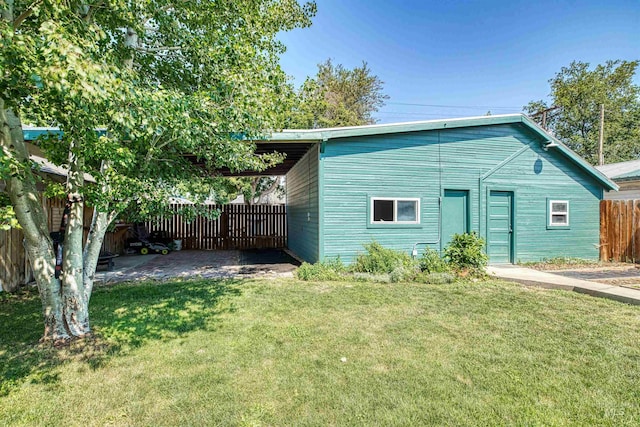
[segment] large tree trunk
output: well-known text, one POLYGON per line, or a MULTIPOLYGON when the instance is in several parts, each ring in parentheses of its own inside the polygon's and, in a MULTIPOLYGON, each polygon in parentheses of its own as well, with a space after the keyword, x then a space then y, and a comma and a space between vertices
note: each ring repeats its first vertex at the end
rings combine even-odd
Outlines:
POLYGON ((101 212, 94 208, 92 222, 83 254, 84 262, 83 284, 87 302, 89 301, 92 291, 95 279, 95 273, 100 252, 107 229, 115 217, 115 214, 109 214, 101 212))
POLYGON ((90 332, 88 305, 89 300, 84 292, 83 279, 83 249, 84 219, 83 214, 84 206, 82 190, 84 182, 82 158, 80 154, 81 148, 77 141, 72 141, 70 145, 69 158, 69 168, 67 182, 67 188, 69 212, 64 242, 63 253, 62 293, 64 302, 64 318, 68 329, 73 336, 81 337, 90 332))
POLYGON ((47 227, 46 215, 43 210, 29 163, 29 155, 24 142, 19 117, 10 110, 5 108, 5 101, 0 98, 0 135, 3 154, 14 163, 16 170, 6 181, 6 189, 25 237, 27 252, 31 262, 43 307, 44 327, 43 340, 54 340, 68 339, 70 336, 63 319, 63 303, 59 281, 54 276, 55 257, 52 244, 47 227))
MULTIPOLYGON (((100 252, 107 229, 117 216, 117 211, 113 211, 109 213, 99 211, 96 207, 93 211, 92 221, 83 254, 84 266, 84 274, 83 278, 84 290, 88 301, 91 295, 95 279, 95 274, 100 252)), ((111 164, 107 161, 102 161, 100 171, 102 176, 111 164)), ((108 183, 104 183, 102 186, 103 193, 108 193, 110 189, 108 183)), ((109 210, 107 205, 105 211, 109 210)))

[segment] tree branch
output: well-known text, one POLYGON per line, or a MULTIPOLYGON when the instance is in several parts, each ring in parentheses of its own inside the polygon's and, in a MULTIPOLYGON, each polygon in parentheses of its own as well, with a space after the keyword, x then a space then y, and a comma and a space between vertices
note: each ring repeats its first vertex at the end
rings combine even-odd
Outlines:
POLYGON ((276 191, 280 184, 281 178, 279 177, 275 177, 273 182, 271 183, 270 187, 263 191, 258 197, 258 202, 264 201, 264 197, 265 197, 276 191))
POLYGON ((27 7, 27 9, 20 14, 13 22, 14 30, 18 28, 24 20, 28 18, 34 11, 34 10, 38 5, 42 3, 42 0, 35 0, 31 5, 27 7))
POLYGON ((181 50, 184 48, 180 46, 164 47, 165 46, 161 47, 150 48, 140 47, 136 47, 135 50, 138 51, 148 53, 158 52, 165 51, 176 51, 181 50))
POLYGON ((98 8, 102 7, 104 5, 104 1, 100 0, 102 1, 99 1, 94 5, 89 6, 89 9, 85 15, 83 19, 86 23, 88 23, 92 21, 93 16, 98 8))

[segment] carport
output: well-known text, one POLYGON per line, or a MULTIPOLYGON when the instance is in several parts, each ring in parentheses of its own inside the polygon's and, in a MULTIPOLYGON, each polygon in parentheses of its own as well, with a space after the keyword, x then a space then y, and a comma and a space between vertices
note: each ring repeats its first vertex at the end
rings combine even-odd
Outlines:
MULTIPOLYGON (((170 277, 212 276, 243 274, 265 274, 272 271, 282 271, 281 265, 293 265, 297 262, 283 254, 281 250, 287 248, 287 220, 286 206, 210 205, 209 209, 222 209, 223 214, 215 220, 202 217, 188 223, 179 217, 162 219, 148 224, 149 232, 167 230, 172 238, 182 240, 184 250, 162 257, 152 255, 131 257, 121 256, 115 259, 116 270, 104 272, 104 266, 100 267, 104 281, 126 276, 128 280, 143 277, 155 278, 170 277), (198 254, 197 250, 206 250, 210 253, 198 254), (195 265, 196 261, 202 264, 195 265)), ((283 176, 314 146, 315 142, 298 140, 293 143, 272 141, 253 141, 256 145, 256 154, 279 152, 285 154, 285 160, 280 164, 261 172, 251 172, 231 173, 227 168, 214 172, 224 176, 283 176)), ((128 226, 119 224, 114 231, 107 233, 102 250, 122 255, 124 248, 124 240, 128 226)), ((63 206, 54 199, 46 207, 50 229, 54 229, 59 224, 63 206)), ((44 132, 58 131, 57 129, 24 127, 24 139, 31 142, 44 132)), ((31 153, 43 166, 43 171, 48 172, 51 166, 43 159, 39 149, 34 144, 27 144, 31 153)), ((24 257, 17 260, 16 268, 20 269, 25 263, 24 257)), ((196 165, 200 161, 194 156, 186 156, 196 165)), ((22 238, 18 236, 14 240, 21 243, 22 238)))
MULTIPOLYGON (((179 214, 166 217, 159 217, 147 222, 150 234, 157 233, 170 236, 182 242, 182 248, 189 250, 252 250, 276 248, 282 249, 287 247, 288 230, 286 205, 258 205, 228 204, 226 205, 211 205, 206 208, 210 211, 220 211, 220 216, 212 220, 210 215, 204 215, 188 221, 183 219, 179 214)), ((277 152, 285 154, 285 160, 276 166, 260 172, 247 171, 241 172, 232 172, 226 168, 217 170, 213 173, 228 177, 279 176, 286 175, 293 166, 308 153, 315 143, 308 141, 283 142, 282 141, 254 141, 256 148, 255 153, 259 155, 277 152)), ((204 163, 195 156, 186 156, 193 164, 204 167, 204 163)), ((171 207, 175 212, 179 211, 181 204, 175 204, 171 207)))

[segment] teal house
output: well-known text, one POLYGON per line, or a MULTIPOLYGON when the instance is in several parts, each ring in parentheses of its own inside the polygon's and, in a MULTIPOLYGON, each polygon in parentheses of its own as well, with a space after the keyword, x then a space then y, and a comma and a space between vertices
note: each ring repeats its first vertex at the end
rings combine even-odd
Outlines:
POLYGON ((296 255, 309 262, 338 257, 349 264, 362 249, 364 244, 374 240, 390 248, 411 253, 429 247, 442 251, 454 233, 475 231, 486 240, 490 263, 513 263, 563 256, 597 259, 599 240, 599 203, 605 191, 616 190, 618 186, 524 115, 517 114, 457 119, 312 130, 287 130, 273 135, 267 144, 306 148, 288 170, 286 177, 287 193, 288 247, 296 255))

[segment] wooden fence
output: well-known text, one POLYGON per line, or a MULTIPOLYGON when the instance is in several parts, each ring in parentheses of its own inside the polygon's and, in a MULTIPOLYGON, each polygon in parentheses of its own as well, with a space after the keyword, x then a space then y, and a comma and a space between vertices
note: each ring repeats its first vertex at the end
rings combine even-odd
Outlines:
POLYGON ((631 262, 640 261, 640 200, 604 200, 600 202, 600 259, 604 261, 631 262))
POLYGON ((12 229, 7 231, 0 230, 0 290, 9 291, 15 290, 20 284, 25 283, 26 274, 29 274, 28 266, 26 263, 26 257, 23 245, 23 235, 21 230, 16 229, 12 229))
MULTIPOLYGON (((243 205, 210 205, 209 215, 196 217, 194 221, 187 221, 180 215, 150 221, 147 225, 150 232, 164 232, 173 239, 183 240, 182 248, 204 250, 227 249, 282 248, 287 244, 286 206, 257 205, 253 206, 243 205)), ((23 232, 15 230, 0 231, 0 289, 13 292, 19 285, 32 281, 32 274, 23 244, 23 232)), ((129 225, 125 224, 106 234, 102 250, 120 254, 124 253, 124 244, 128 233, 129 225)), ((64 207, 64 201, 45 199, 43 203, 47 217, 49 230, 53 231, 58 230, 64 207)), ((92 210, 85 207, 85 240, 91 222, 92 210)), ((172 209, 177 212, 180 205, 173 205, 172 209)))
MULTIPOLYGON (((32 281, 32 273, 23 243, 24 236, 21 230, 13 229, 6 231, 0 230, 0 289, 6 291, 13 291, 20 285, 32 281)), ((64 209, 64 200, 47 199, 43 198, 42 202, 47 218, 47 224, 50 231, 59 231, 60 223, 64 209)), ((124 248, 122 236, 124 230, 117 230, 106 234, 102 249, 115 253, 122 253, 124 248)), ((92 216, 92 209, 85 207, 84 216, 84 231, 86 240, 92 216)))
MULTIPOLYGON (((210 211, 207 215, 199 216, 194 221, 189 221, 177 214, 170 217, 156 219, 146 224, 150 232, 164 232, 172 238, 178 240, 182 240, 183 249, 211 250, 222 249, 245 249, 278 248, 286 247, 287 241, 286 207, 282 205, 211 205, 206 208, 210 211)), ((173 204, 172 208, 176 213, 181 206, 173 204)))

